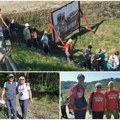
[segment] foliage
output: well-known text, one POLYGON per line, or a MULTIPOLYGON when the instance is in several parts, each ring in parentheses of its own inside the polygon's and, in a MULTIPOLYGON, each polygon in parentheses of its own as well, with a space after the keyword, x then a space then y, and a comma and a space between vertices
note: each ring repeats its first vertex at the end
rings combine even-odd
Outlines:
MULTIPOLYGON (((100 83, 102 84, 102 90, 103 92, 108 89, 107 83, 111 80, 114 81, 114 85, 117 90, 120 91, 120 78, 107 78, 109 79, 105 79, 99 80, 100 83)), ((66 98, 69 94, 71 86, 73 86, 73 84, 77 83, 72 81, 68 81, 64 82, 66 81, 61 81, 61 87, 62 93, 66 98)), ((98 81, 96 81, 92 81, 94 82, 85 83, 86 92, 85 96, 87 97, 90 92, 94 91, 95 87, 95 85, 98 81)))

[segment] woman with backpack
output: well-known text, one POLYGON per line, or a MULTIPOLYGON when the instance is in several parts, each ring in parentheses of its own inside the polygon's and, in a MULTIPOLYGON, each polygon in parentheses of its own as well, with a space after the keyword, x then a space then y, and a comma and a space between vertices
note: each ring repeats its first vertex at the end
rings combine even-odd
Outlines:
POLYGON ((27 84, 29 83, 25 83, 25 77, 21 76, 19 79, 19 84, 17 88, 17 90, 19 94, 19 101, 22 113, 22 119, 26 119, 27 115, 29 101, 33 102, 32 101, 32 93, 29 85, 27 84))
POLYGON ((108 62, 107 63, 107 69, 110 71, 117 71, 119 67, 119 63, 120 65, 119 60, 117 54, 117 52, 114 52, 109 58, 108 62))
POLYGON ((97 84, 96 82, 95 88, 96 88, 94 92, 90 93, 89 97, 88 95, 88 101, 89 111, 90 115, 92 112, 92 118, 95 119, 103 119, 103 117, 105 109, 105 95, 101 92, 102 84, 98 82, 97 84))
POLYGON ((85 119, 87 107, 87 103, 85 97, 84 98, 85 92, 85 87, 84 89, 83 85, 85 78, 86 77, 82 74, 78 74, 77 80, 78 78, 78 83, 72 86, 71 90, 70 91, 69 104, 71 109, 73 109, 75 117, 75 119, 85 119))

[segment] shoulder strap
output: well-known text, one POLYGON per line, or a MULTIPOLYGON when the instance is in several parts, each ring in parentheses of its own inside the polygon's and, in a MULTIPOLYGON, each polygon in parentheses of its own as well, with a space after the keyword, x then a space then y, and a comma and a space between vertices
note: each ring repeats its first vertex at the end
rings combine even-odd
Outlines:
POLYGON ((91 110, 92 108, 93 101, 94 93, 94 92, 92 92, 91 97, 91 110))

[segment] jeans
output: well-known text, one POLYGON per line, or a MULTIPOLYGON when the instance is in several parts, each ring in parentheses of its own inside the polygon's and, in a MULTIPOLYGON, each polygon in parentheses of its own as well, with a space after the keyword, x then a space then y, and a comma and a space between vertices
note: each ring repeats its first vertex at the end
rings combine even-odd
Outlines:
POLYGON ((85 119, 86 114, 86 110, 74 110, 75 119, 85 119))
POLYGON ((107 119, 111 119, 111 115, 113 115, 115 119, 119 119, 119 114, 118 110, 107 110, 106 115, 107 119))
POLYGON ((28 108, 29 100, 30 99, 25 99, 27 100, 19 100, 20 105, 22 113, 22 118, 25 119, 26 119, 27 115, 28 108))
POLYGON ((103 119, 104 111, 100 112, 97 112, 93 111, 92 114, 92 119, 103 119))
POLYGON ((6 100, 6 104, 7 108, 8 116, 11 120, 12 116, 13 114, 13 118, 16 119, 17 117, 16 103, 16 99, 12 99, 14 100, 6 100))

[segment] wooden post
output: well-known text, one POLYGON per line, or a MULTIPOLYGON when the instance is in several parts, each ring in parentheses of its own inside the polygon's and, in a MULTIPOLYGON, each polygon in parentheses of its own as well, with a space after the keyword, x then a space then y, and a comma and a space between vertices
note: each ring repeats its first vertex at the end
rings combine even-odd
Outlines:
MULTIPOLYGON (((52 30, 52 41, 54 45, 55 43, 55 34, 53 28, 52 30)), ((52 13, 50 13, 50 28, 53 23, 52 17, 52 13)))
POLYGON ((65 44, 62 39, 59 35, 57 31, 53 25, 52 23, 51 26, 57 36, 61 42, 64 47, 65 44))

